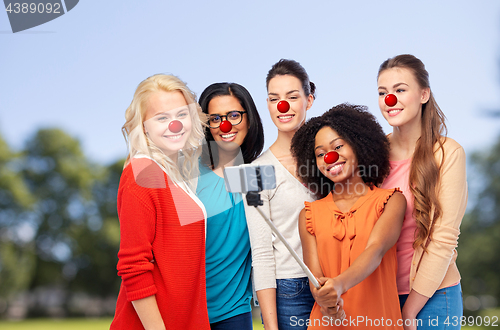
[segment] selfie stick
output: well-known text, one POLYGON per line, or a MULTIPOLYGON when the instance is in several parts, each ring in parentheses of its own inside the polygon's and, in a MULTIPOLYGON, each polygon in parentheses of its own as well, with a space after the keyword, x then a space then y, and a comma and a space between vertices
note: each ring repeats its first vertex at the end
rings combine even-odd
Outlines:
POLYGON ((318 281, 315 277, 310 270, 300 258, 293 248, 292 248, 288 242, 279 231, 272 221, 258 208, 258 205, 263 205, 263 203, 258 192, 248 192, 246 197, 248 205, 254 206, 261 215, 265 220, 272 230, 278 237, 283 243, 294 258, 307 275, 312 284, 318 289, 322 288, 321 287, 318 281))

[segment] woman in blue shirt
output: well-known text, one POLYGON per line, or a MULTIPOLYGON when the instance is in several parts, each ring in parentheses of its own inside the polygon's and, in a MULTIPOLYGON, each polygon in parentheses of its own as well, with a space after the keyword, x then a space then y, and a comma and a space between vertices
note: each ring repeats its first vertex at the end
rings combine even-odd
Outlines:
POLYGON ((237 329, 252 330, 252 324, 250 300, 252 295, 251 280, 251 250, 243 203, 241 194, 230 193, 226 192, 223 176, 223 167, 252 162, 262 151, 264 143, 262 123, 251 95, 243 86, 233 83, 216 83, 207 87, 200 96, 200 105, 209 118, 205 134, 207 143, 204 149, 197 187, 197 195, 206 207, 207 214, 206 261, 207 304, 211 329, 237 329))

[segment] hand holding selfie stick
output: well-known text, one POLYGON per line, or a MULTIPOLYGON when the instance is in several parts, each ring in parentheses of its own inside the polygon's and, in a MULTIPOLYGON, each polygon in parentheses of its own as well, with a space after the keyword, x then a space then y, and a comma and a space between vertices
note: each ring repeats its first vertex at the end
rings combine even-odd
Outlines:
POLYGON ((247 205, 254 206, 265 220, 272 230, 275 233, 304 271, 311 282, 319 290, 321 286, 316 278, 283 236, 279 231, 274 224, 262 211, 258 206, 263 204, 259 192, 263 190, 275 188, 275 183, 274 168, 272 165, 258 166, 241 165, 239 166, 228 167, 224 169, 224 173, 226 186, 226 190, 230 192, 239 192, 246 193, 247 205), (262 173, 265 174, 263 179, 262 173))

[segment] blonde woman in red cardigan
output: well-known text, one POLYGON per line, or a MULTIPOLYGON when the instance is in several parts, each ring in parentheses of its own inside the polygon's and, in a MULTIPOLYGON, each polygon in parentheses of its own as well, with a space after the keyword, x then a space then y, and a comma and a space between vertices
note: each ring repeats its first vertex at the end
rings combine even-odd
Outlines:
POLYGON ((201 330, 210 329, 206 301, 205 272, 205 231, 206 211, 194 193, 189 179, 195 177, 198 172, 199 145, 203 136, 202 121, 203 115, 194 95, 180 79, 170 75, 155 75, 140 83, 126 112, 126 122, 122 128, 129 146, 129 154, 120 181, 117 204, 120 223, 120 245, 117 269, 122 281, 114 318, 110 329, 166 329, 201 330))

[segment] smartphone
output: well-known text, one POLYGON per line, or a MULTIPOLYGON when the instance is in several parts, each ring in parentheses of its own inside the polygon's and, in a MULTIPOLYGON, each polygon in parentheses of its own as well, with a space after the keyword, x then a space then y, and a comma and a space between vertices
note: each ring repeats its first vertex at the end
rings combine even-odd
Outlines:
POLYGON ((261 165, 243 164, 243 165, 228 167, 224 168, 224 176, 226 191, 234 193, 238 193, 259 192, 263 190, 272 189, 276 187, 275 169, 273 165, 261 165))

